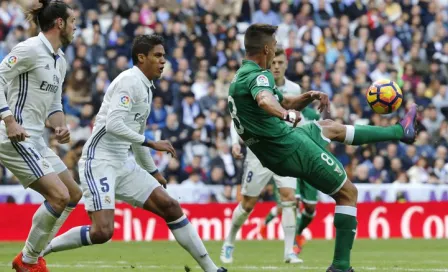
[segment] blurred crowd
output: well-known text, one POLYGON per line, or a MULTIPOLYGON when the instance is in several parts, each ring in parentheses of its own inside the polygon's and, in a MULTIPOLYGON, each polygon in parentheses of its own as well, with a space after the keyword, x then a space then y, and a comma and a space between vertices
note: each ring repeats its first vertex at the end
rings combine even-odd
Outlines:
MULTIPOLYGON (((171 159, 167 155, 154 152, 152 156, 171 184, 184 184, 188 186, 203 186, 207 184, 223 184, 228 188, 241 182, 243 162, 232 157, 229 127, 231 120, 227 110, 227 95, 229 85, 244 56, 243 32, 252 23, 267 23, 278 25, 277 43, 286 50, 288 61, 287 78, 300 84, 304 91, 319 90, 328 94, 332 101, 331 112, 327 117, 345 124, 370 124, 384 126, 395 124, 410 103, 415 102, 421 107, 420 130, 415 145, 409 146, 398 143, 384 143, 357 147, 331 144, 332 151, 345 166, 350 179, 358 183, 448 183, 447 147, 448 143, 448 45, 447 40, 448 0, 163 0, 113 0, 107 1, 67 0, 75 10, 78 28, 74 42, 64 50, 69 65, 64 90, 63 103, 72 139, 71 144, 59 146, 50 132, 46 136, 51 146, 63 159, 77 177, 77 164, 84 143, 90 135, 94 118, 110 83, 119 73, 132 66, 130 46, 135 35, 157 33, 164 37, 168 61, 162 78, 158 82, 145 135, 156 140, 163 139, 171 140, 180 159, 171 159), (396 81, 404 92, 404 103, 400 110, 388 116, 375 115, 366 103, 365 91, 372 82, 384 78, 396 81)), ((0 58, 4 57, 15 45, 31 35, 33 28, 14 1, 0 1, 0 58)), ((18 182, 4 169, 0 173, 0 183, 9 184, 18 182)))

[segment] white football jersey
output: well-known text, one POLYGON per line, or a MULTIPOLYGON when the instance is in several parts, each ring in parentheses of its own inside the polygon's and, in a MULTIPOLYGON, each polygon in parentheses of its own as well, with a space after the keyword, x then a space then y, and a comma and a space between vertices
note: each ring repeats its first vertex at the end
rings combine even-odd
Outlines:
POLYGON ((121 73, 109 86, 96 119, 92 134, 84 146, 81 159, 86 160, 96 159, 110 161, 127 161, 131 145, 137 161, 143 168, 149 172, 157 170, 152 159, 149 154, 149 149, 141 145, 145 140, 144 131, 146 127, 147 119, 150 113, 153 94, 151 93, 154 86, 153 82, 149 80, 138 67, 135 66, 121 73))
POLYGON ((285 84, 282 86, 276 86, 282 93, 287 94, 296 95, 300 95, 302 92, 300 85, 297 84, 285 78, 285 84))
MULTIPOLYGON (((50 43, 42 32, 38 36, 30 38, 25 41, 18 44, 12 50, 4 59, 0 65, 0 116, 3 118, 8 115, 13 114, 16 120, 25 130, 30 136, 30 140, 41 140, 45 126, 45 121, 50 114, 57 112, 62 111, 62 105, 61 98, 63 81, 65 77, 67 64, 64 58, 64 53, 60 49, 55 53, 50 43)), ((5 125, 2 121, 0 125, 0 130, 5 130, 5 125)))

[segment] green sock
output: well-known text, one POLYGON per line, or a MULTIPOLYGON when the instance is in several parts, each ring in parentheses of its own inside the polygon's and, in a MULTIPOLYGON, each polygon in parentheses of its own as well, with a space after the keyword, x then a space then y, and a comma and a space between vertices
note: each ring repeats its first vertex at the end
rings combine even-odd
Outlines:
POLYGON ((277 216, 277 207, 273 207, 270 211, 268 215, 266 217, 264 223, 266 225, 271 221, 277 216))
POLYGON ((347 125, 346 139, 345 139, 344 143, 354 145, 361 145, 369 143, 373 143, 385 141, 400 140, 404 135, 402 126, 397 124, 392 126, 385 127, 377 126, 358 125, 354 126, 347 125))
MULTIPOLYGON (((297 234, 300 235, 301 235, 303 231, 312 221, 314 217, 314 214, 308 214, 305 210, 302 214, 301 221, 300 219, 300 224, 296 225, 298 226, 297 230, 297 234)), ((298 221, 297 223, 299 223, 298 221)))
POLYGON ((350 255, 356 233, 357 224, 356 215, 356 208, 348 206, 336 206, 335 213, 334 221, 334 225, 336 229, 336 237, 334 254, 333 263, 334 268, 344 271, 350 268, 350 255))
POLYGON ((296 223, 297 229, 296 234, 299 234, 299 227, 301 224, 302 218, 302 214, 299 213, 299 210, 296 218, 296 223))

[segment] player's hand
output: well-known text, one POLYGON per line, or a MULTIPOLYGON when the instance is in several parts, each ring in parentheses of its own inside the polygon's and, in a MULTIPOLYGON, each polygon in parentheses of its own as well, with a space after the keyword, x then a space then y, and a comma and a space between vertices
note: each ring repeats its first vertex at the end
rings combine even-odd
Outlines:
POLYGON ((165 188, 166 188, 167 182, 168 181, 164 178, 160 172, 158 172, 154 174, 153 177, 165 188))
POLYGON ((13 142, 20 142, 25 140, 25 138, 29 138, 29 136, 26 132, 22 126, 17 123, 12 115, 9 116, 5 118, 4 119, 5 125, 8 138, 13 142))
POLYGON ((319 107, 318 105, 318 109, 321 113, 322 112, 326 110, 328 113, 330 109, 330 101, 328 95, 322 92, 316 91, 310 91, 311 95, 311 97, 315 100, 319 100, 320 102, 319 107))
POLYGON ((293 127, 296 127, 297 125, 301 120, 301 115, 299 111, 293 110, 288 110, 285 114, 285 115, 283 119, 288 122, 293 123, 293 127))
POLYGON ((58 143, 62 144, 69 143, 70 141, 70 132, 67 127, 56 127, 55 130, 56 138, 58 142, 58 143))
POLYGON ((233 144, 232 149, 232 154, 235 159, 243 159, 244 157, 244 156, 241 152, 241 145, 239 144, 233 144))
POLYGON ((152 141, 147 143, 147 146, 158 151, 165 151, 169 153, 170 153, 173 158, 177 158, 175 150, 169 141, 165 140, 161 140, 161 141, 154 142, 152 141))

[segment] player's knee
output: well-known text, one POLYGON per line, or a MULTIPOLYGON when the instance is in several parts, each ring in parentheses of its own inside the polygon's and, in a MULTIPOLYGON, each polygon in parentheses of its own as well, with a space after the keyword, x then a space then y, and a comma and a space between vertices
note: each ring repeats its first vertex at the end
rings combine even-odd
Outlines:
POLYGON ((75 189, 69 192, 70 196, 70 204, 75 204, 79 202, 81 200, 82 196, 82 191, 78 188, 75 189))
POLYGON ((179 203, 174 199, 170 197, 169 198, 163 201, 163 204, 162 202, 160 207, 159 205, 160 210, 164 211, 165 219, 169 219, 170 220, 174 218, 176 218, 174 220, 180 217, 183 213, 179 203))
POLYGON ((242 208, 248 213, 252 212, 252 211, 255 206, 257 199, 257 198, 252 197, 244 196, 243 201, 241 203, 242 208))
POLYGON ((93 244, 102 244, 107 242, 112 239, 114 231, 113 225, 107 224, 106 225, 96 226, 91 229, 90 233, 90 237, 93 244))
POLYGON ((334 195, 333 197, 338 205, 348 205, 355 206, 357 202, 358 191, 355 185, 349 180, 348 179, 342 188, 341 188, 339 192, 334 195))
POLYGON ((280 188, 280 197, 282 202, 295 202, 295 190, 291 188, 280 188))
POLYGON ((66 187, 64 186, 63 188, 59 188, 59 189, 52 192, 51 196, 47 200, 50 204, 53 209, 57 212, 62 212, 68 204, 70 200, 70 196, 68 191, 66 187))
POLYGON ((312 204, 304 203, 304 208, 306 212, 306 213, 311 215, 315 213, 316 209, 316 205, 314 204, 312 204))

